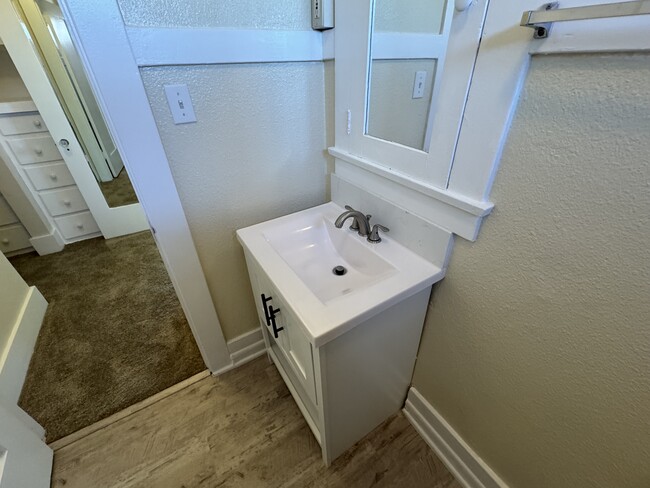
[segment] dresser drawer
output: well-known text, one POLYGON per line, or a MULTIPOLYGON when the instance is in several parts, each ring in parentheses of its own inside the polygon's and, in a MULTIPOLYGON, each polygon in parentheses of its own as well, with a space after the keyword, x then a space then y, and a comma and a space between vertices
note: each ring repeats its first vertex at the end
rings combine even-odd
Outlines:
POLYGON ((33 114, 10 115, 0 116, 0 132, 4 135, 15 135, 31 133, 46 132, 47 128, 41 116, 37 113, 31 113, 33 114))
POLYGON ((17 158, 21 164, 28 164, 51 161, 60 160, 61 155, 54 141, 48 133, 44 135, 19 137, 8 139, 7 141, 17 158))
POLYGON ((96 223, 90 212, 81 212, 81 213, 59 217, 54 219, 61 233, 65 239, 74 239, 85 235, 99 232, 99 228, 96 223))
POLYGON ((1 194, 0 197, 0 226, 6 225, 19 222, 19 220, 7 202, 1 194))
POLYGON ((6 253, 31 247, 30 237, 25 228, 20 224, 16 224, 9 226, 0 228, 0 251, 6 253))
POLYGON ((36 190, 43 190, 73 185, 75 182, 64 161, 50 164, 34 166, 29 166, 25 168, 26 174, 36 190))
POLYGON ((64 189, 56 190, 40 193, 40 196, 49 212, 53 216, 57 216, 80 211, 87 209, 87 206, 78 188, 74 187, 70 187, 64 189))

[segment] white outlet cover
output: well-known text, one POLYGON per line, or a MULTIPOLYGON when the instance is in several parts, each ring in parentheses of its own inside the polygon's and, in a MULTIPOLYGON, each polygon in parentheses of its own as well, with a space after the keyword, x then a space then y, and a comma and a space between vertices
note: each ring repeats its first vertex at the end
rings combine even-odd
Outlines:
POLYGON ((196 118, 187 85, 183 84, 177 85, 165 85, 164 88, 168 102, 173 118, 175 124, 182 124, 196 122, 196 118))
POLYGON ((415 99, 419 99, 423 98, 426 84, 427 72, 425 71, 417 71, 415 77, 413 89, 413 93, 412 98, 415 99))

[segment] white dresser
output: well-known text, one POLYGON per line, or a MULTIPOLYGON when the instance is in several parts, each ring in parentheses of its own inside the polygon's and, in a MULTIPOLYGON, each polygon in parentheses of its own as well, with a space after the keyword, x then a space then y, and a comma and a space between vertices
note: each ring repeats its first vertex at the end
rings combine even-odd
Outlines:
MULTIPOLYGON (((54 226, 58 228, 66 243, 100 235, 100 231, 87 206, 43 120, 32 102, 0 103, 0 143, 8 160, 4 161, 15 176, 23 181, 26 187, 34 196, 54 226)), ((0 201, 0 250, 5 253, 14 253, 30 247, 29 235, 3 197, 0 201)))

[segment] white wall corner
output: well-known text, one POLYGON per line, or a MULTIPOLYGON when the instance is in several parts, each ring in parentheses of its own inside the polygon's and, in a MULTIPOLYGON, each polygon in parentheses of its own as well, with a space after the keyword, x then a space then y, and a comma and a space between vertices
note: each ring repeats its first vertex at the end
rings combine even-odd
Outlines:
POLYGON ((445 420, 424 398, 415 388, 411 386, 403 411, 406 417, 426 442, 452 473, 458 482, 466 488, 508 488, 507 484, 495 473, 445 420))
POLYGON ((25 298, 23 307, 17 319, 8 342, 0 357, 0 389, 3 395, 3 401, 10 405, 17 404, 27 373, 28 368, 47 307, 47 302, 38 289, 32 286, 25 298))
POLYGON ((60 252, 65 247, 65 243, 58 229, 54 228, 51 229, 49 234, 45 234, 40 236, 31 237, 29 240, 31 244, 40 256, 60 252))
POLYGON ((335 29, 331 29, 322 32, 323 49, 323 61, 334 60, 335 54, 335 29))

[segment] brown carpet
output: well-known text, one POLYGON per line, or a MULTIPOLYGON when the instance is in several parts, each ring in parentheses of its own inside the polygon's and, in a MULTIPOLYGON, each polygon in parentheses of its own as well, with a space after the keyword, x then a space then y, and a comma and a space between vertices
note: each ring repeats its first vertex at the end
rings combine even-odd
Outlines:
POLYGON ((125 168, 123 168, 118 177, 109 182, 100 182, 99 186, 109 207, 117 207, 134 203, 138 203, 138 200, 125 168))
POLYGON ((62 252, 40 257, 33 253, 12 258, 12 264, 29 284, 37 286, 49 304, 19 403, 21 407, 45 427, 48 443, 61 438, 144 399, 206 369, 152 237, 149 231, 109 240, 98 238, 69 245, 62 252))

